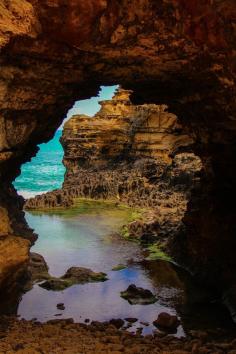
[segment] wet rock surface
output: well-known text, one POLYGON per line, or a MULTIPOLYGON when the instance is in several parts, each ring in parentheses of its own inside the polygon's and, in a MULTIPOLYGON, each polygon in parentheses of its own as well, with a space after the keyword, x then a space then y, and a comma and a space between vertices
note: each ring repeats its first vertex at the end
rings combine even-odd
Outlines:
POLYGON ((180 324, 180 321, 179 321, 177 316, 171 315, 167 313, 163 312, 159 314, 157 320, 156 320, 152 323, 157 327, 165 331, 171 331, 169 332, 175 331, 180 324))
POLYGON ((130 304, 134 305, 138 304, 142 305, 146 305, 154 303, 158 300, 157 299, 150 290, 141 288, 142 287, 136 287, 136 285, 135 284, 131 284, 126 290, 121 292, 120 294, 122 298, 126 299, 130 304))
POLYGON ((65 289, 75 284, 83 284, 91 282, 102 282, 107 280, 107 278, 106 274, 101 272, 99 273, 94 272, 91 270, 87 268, 79 267, 71 267, 62 277, 58 278, 52 277, 50 275, 49 279, 44 282, 40 283, 39 286, 47 290, 60 291, 65 289))

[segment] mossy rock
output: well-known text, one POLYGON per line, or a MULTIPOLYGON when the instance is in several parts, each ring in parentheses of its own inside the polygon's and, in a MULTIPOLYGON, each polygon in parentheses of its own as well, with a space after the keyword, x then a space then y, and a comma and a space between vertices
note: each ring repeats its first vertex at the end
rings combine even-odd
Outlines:
POLYGON ((162 260, 170 262, 172 261, 171 257, 163 250, 163 247, 159 242, 148 246, 147 249, 149 253, 149 256, 145 259, 150 260, 162 260))
POLYGON ((73 285, 78 284, 82 284, 94 282, 103 282, 107 280, 108 280, 107 275, 107 274, 100 272, 97 273, 87 268, 79 267, 72 267, 67 270, 67 271, 62 277, 58 278, 53 277, 38 285, 41 287, 48 290, 59 291, 61 291, 73 285))
POLYGON ((119 271, 127 268, 127 266, 120 264, 119 264, 111 269, 113 270, 111 271, 119 271))

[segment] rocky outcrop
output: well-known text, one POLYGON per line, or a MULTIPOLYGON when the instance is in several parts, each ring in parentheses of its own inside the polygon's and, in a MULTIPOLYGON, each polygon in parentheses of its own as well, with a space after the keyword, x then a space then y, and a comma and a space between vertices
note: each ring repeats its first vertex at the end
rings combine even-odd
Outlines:
POLYGON ((192 139, 184 133, 175 115, 168 112, 166 106, 153 105, 132 105, 130 99, 131 91, 119 88, 112 99, 100 102, 102 109, 93 117, 78 115, 74 116, 65 124, 61 140, 64 150, 63 162, 66 168, 65 179, 62 190, 58 190, 27 200, 25 209, 42 209, 71 206, 73 198, 112 199, 130 206, 142 208, 151 208, 155 210, 149 220, 132 223, 127 227, 130 238, 141 239, 146 242, 154 241, 159 237, 170 236, 176 233, 180 229, 190 191, 197 179, 197 174, 201 169, 201 160, 192 153, 186 151, 191 149, 192 139))
POLYGON ((82 115, 73 116, 65 125, 61 141, 65 152, 63 162, 66 168, 65 180, 63 185, 64 189, 75 189, 75 196, 95 198, 99 199, 116 198, 121 201, 126 201, 129 205, 148 206, 154 206, 158 204, 157 189, 157 183, 161 181, 165 183, 180 184, 182 189, 187 189, 186 183, 188 178, 191 186, 191 180, 200 164, 199 159, 195 158, 193 154, 179 155, 175 161, 170 157, 182 149, 189 150, 193 140, 184 133, 182 128, 179 124, 175 115, 168 112, 166 106, 152 105, 132 105, 130 98, 131 91, 124 90, 119 87, 112 100, 101 102, 101 109, 93 118, 82 115), (173 179, 172 175, 182 175, 186 174, 186 181, 179 179, 173 179), (186 167, 181 171, 181 157, 185 161, 186 167), (173 161, 174 172, 170 167, 173 161))
POLYGON ((58 278, 52 277, 51 276, 45 281, 38 285, 43 288, 48 290, 59 291, 63 290, 75 284, 83 284, 93 282, 103 282, 107 280, 108 280, 107 276, 105 273, 101 272, 94 272, 91 270, 87 268, 79 267, 72 267, 67 270, 67 271, 62 277, 58 278))
POLYGON ((148 104, 140 105, 133 105, 130 100, 131 91, 125 90, 118 88, 112 100, 100 101, 101 107, 100 111, 92 118, 84 115, 78 115, 73 117, 65 124, 61 141, 64 148, 65 154, 63 161, 67 170, 65 178, 64 186, 75 184, 80 178, 78 174, 82 168, 95 170, 99 171, 107 168, 108 165, 117 164, 121 162, 133 162, 130 168, 136 169, 135 161, 143 159, 154 159, 159 162, 158 171, 161 175, 163 166, 171 162, 170 154, 174 154, 180 148, 185 146, 189 147, 193 140, 184 132, 175 115, 167 111, 167 106, 163 105, 148 104))
POLYGON ((235 107, 235 22, 236 6, 234 0, 170 0, 164 1, 144 0, 118 1, 94 0, 85 1, 37 0, 2 0, 0 6, 0 44, 1 48, 0 69, 0 190, 1 224, 1 234, 23 236, 27 234, 25 224, 18 233, 18 224, 24 225, 24 218, 21 212, 22 204, 16 196, 12 198, 12 182, 20 172, 21 165, 37 153, 37 145, 50 139, 74 101, 95 95, 100 85, 119 83, 130 89, 136 89, 131 101, 140 104, 147 103, 168 104, 170 111, 175 113, 184 128, 193 138, 195 151, 203 161, 202 183, 192 195, 185 218, 188 232, 176 241, 173 247, 176 257, 194 272, 224 288, 235 282, 233 269, 236 269, 235 246, 236 185, 235 180, 236 168, 235 164, 236 138, 235 107))
POLYGON ((25 203, 24 205, 25 209, 32 210, 36 209, 38 210, 42 209, 61 208, 61 207, 65 208, 69 207, 73 205, 73 198, 68 195, 68 193, 61 190, 54 190, 53 192, 49 192, 42 195, 37 195, 36 197, 28 199, 25 203))
POLYGON ((155 303, 157 300, 157 299, 153 293, 150 290, 141 288, 142 287, 136 287, 135 283, 128 286, 128 287, 125 291, 121 291, 120 296, 129 302, 130 304, 135 305, 147 305, 155 303))
POLYGON ((88 268, 80 267, 73 267, 69 268, 63 276, 59 277, 55 277, 50 275, 48 266, 43 256, 39 254, 31 252, 30 255, 30 260, 27 267, 27 278, 23 288, 24 292, 31 290, 35 284, 39 284, 39 286, 45 289, 50 290, 57 291, 61 291, 75 284, 83 284, 93 282, 102 282, 108 280, 107 275, 101 272, 94 272, 88 268))

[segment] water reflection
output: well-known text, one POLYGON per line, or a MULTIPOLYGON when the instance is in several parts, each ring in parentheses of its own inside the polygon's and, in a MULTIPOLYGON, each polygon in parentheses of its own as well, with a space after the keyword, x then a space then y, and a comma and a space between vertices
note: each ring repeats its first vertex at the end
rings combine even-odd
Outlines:
MULTIPOLYGON (((189 299, 193 293, 198 293, 197 289, 191 286, 192 280, 183 271, 164 261, 144 262, 142 252, 138 245, 124 240, 116 234, 120 227, 127 222, 132 211, 126 208, 120 208, 110 205, 101 206, 101 204, 92 203, 86 210, 79 208, 67 212, 26 214, 27 222, 39 234, 39 238, 32 250, 43 255, 49 267, 50 275, 61 276, 70 266, 80 266, 107 273, 109 280, 102 283, 94 283, 82 285, 75 285, 63 291, 54 292, 48 291, 36 285, 27 293, 23 297, 18 309, 18 314, 25 319, 36 318, 41 321, 46 321, 53 318, 64 318, 73 317, 75 321, 82 322, 86 319, 102 321, 106 321, 112 318, 119 318, 136 317, 139 321, 130 329, 133 330, 137 327, 143 327, 143 333, 150 333, 154 328, 152 323, 163 310, 172 314, 183 314, 183 319, 187 324, 186 328, 192 325, 189 319, 196 310, 190 306, 189 299), (158 300, 155 304, 147 305, 131 305, 125 300, 120 297, 120 292, 125 290, 131 283, 150 290, 157 296, 158 300), (111 271, 117 264, 128 264, 127 268, 120 271, 111 271), (57 310, 57 303, 65 303, 65 311, 57 310), (149 322, 149 326, 140 325, 140 322, 149 322)), ((179 326, 177 336, 181 336, 185 334, 183 327, 179 326)))

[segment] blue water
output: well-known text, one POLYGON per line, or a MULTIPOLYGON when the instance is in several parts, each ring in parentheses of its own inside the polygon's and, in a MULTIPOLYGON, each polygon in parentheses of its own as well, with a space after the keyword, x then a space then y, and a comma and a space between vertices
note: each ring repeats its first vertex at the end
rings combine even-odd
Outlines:
MULTIPOLYGON (((57 277, 62 275, 72 266, 76 266, 89 268, 96 272, 101 271, 107 274, 108 280, 104 282, 81 284, 77 284, 62 291, 49 291, 42 288, 37 284, 23 296, 18 308, 18 315, 28 320, 35 318, 43 322, 51 319, 62 318, 72 318, 77 322, 83 322, 86 318, 97 321, 107 321, 113 318, 135 317, 139 320, 132 326, 131 331, 136 331, 137 327, 142 327, 144 335, 152 332, 155 328, 152 323, 157 317, 159 313, 164 311, 173 314, 177 313, 175 306, 177 298, 182 304, 183 294, 182 283, 173 266, 163 261, 157 262, 155 271, 157 275, 155 279, 149 274, 149 270, 139 262, 143 257, 141 249, 138 245, 122 238, 117 233, 121 226, 126 223, 132 213, 132 209, 121 207, 117 208, 115 203, 88 202, 80 201, 71 209, 58 211, 26 213, 26 220, 39 236, 38 240, 33 247, 32 251, 42 254, 48 266, 50 274, 57 277), (120 296, 120 292, 125 290, 132 283, 152 291, 159 298, 156 303, 148 305, 132 305, 120 296), (111 270, 119 264, 127 265, 125 269, 118 271, 111 270), (57 309, 57 303, 64 303, 66 308, 62 311, 57 309), (148 326, 143 326, 141 322, 148 322, 148 326)), ((184 329, 180 326, 176 334, 178 336, 184 335, 184 329)))
POLYGON ((108 87, 101 86, 98 96, 85 100, 77 101, 69 111, 66 118, 52 140, 46 144, 39 145, 40 149, 36 157, 35 157, 29 162, 23 165, 21 169, 21 174, 15 181, 14 185, 18 192, 26 198, 32 197, 39 194, 56 189, 61 187, 64 179, 65 168, 62 163, 63 155, 63 150, 59 140, 61 136, 64 123, 74 115, 77 114, 84 114, 92 116, 100 109, 99 101, 111 99, 115 91, 118 87, 117 85, 108 87))
POLYGON ((59 188, 61 187, 64 179, 65 168, 62 162, 64 152, 59 140, 63 132, 59 130, 55 133, 54 137, 49 143, 39 145, 40 149, 37 155, 29 162, 23 165, 21 169, 21 174, 14 183, 15 187, 18 191, 18 193, 24 195, 22 196, 28 197, 48 191, 59 188))

